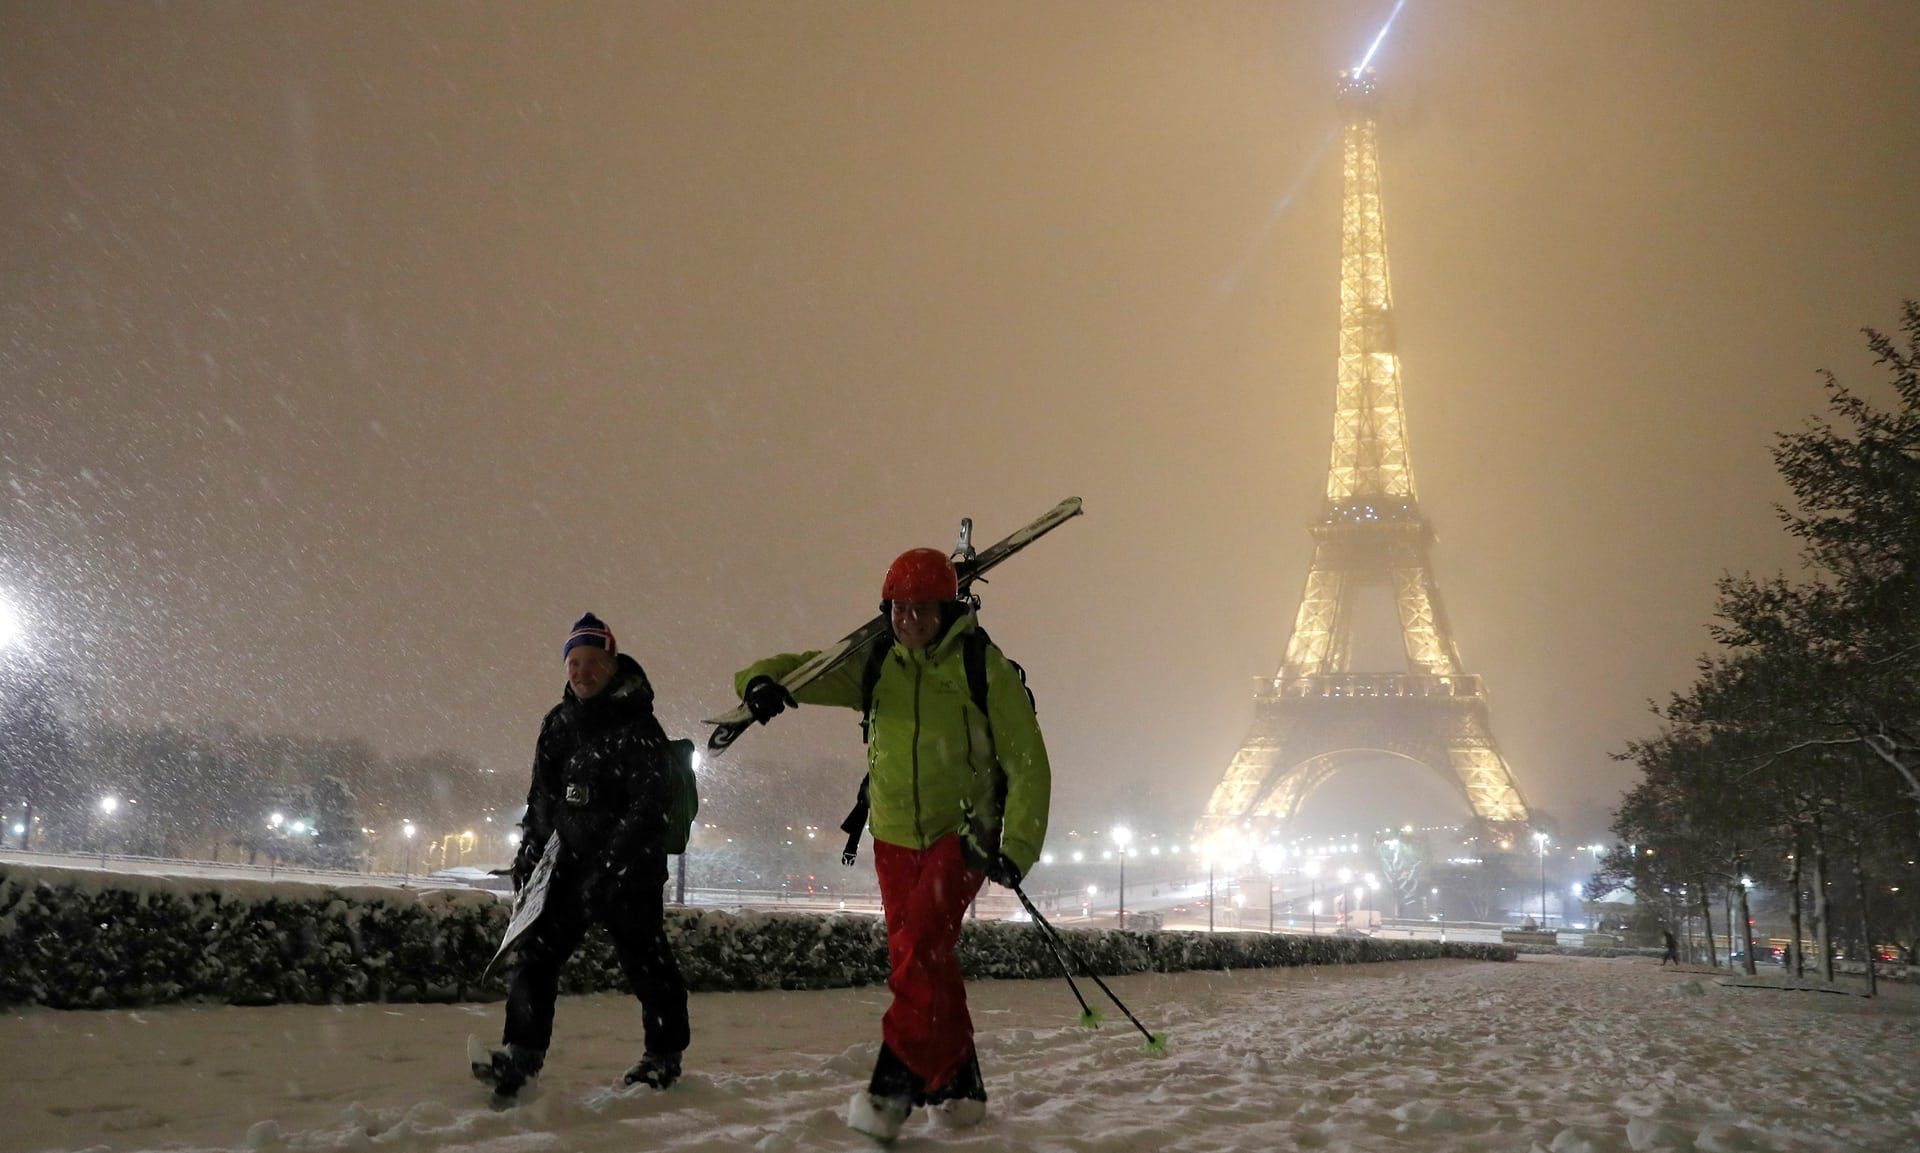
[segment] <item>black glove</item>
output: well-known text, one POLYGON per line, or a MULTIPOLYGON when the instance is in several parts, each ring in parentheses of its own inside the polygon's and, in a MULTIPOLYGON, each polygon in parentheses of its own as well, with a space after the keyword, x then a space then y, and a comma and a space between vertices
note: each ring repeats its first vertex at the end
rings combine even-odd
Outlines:
POLYGON ((743 698, 754 719, 763 725, 789 707, 797 707, 797 702, 789 690, 771 677, 761 675, 753 678, 746 687, 743 698))
POLYGON ((523 837, 516 854, 515 860, 510 870, 513 888, 516 893, 528 883, 543 853, 544 843, 523 837))
POLYGON ((998 852, 988 863, 984 871, 989 880, 1007 889, 1016 889, 1023 878, 1023 871, 1003 852, 998 852))

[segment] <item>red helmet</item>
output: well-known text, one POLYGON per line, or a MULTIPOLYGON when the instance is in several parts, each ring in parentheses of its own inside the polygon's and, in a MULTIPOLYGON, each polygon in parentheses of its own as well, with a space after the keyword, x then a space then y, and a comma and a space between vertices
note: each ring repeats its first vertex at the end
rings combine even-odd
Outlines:
POLYGON ((903 553, 892 562, 883 581, 882 598, 889 601, 914 602, 952 601, 958 599, 958 579, 956 570, 946 554, 934 548, 915 548, 903 553))

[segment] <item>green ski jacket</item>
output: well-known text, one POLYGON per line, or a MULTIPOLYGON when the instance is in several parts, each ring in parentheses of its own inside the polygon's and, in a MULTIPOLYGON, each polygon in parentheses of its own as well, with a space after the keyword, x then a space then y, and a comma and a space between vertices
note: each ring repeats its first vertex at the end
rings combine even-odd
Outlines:
MULTIPOLYGON (((985 646, 989 715, 983 715, 972 700, 966 678, 962 638, 977 627, 977 618, 970 613, 956 621, 936 643, 918 652, 893 643, 874 687, 868 759, 870 826, 874 839, 918 850, 962 829, 964 801, 989 820, 1000 817, 1002 850, 1025 874, 1039 858, 1048 820, 1051 782, 1049 761, 1033 707, 1021 679, 996 645, 985 646), (998 784, 1005 778, 1005 813, 999 813, 998 784)), ((861 708, 861 681, 866 661, 856 656, 793 694, 799 703, 861 708)), ((808 653, 774 655, 736 674, 735 689, 742 696, 749 681, 762 675, 778 679, 816 654, 808 653)))

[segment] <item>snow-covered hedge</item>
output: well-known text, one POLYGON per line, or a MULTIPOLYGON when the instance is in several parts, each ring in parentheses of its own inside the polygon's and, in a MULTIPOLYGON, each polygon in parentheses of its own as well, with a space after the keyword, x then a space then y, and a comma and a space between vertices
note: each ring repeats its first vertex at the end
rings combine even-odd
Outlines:
MULTIPOLYGON (((64 1008, 129 1006, 195 998, 242 1003, 493 999, 505 994, 502 976, 478 979, 507 920, 507 906, 491 893, 469 890, 408 890, 373 886, 340 888, 313 883, 170 878, 0 864, 0 1004, 40 1004, 64 1008)), ((879 917, 856 914, 754 913, 672 909, 667 924, 689 986, 696 990, 800 989, 883 983, 886 977, 885 932, 879 917)), ((1326 937, 1082 930, 1066 932, 1070 948, 1101 973, 1328 964, 1444 957, 1511 960, 1513 949, 1494 945, 1326 937)), ((1028 923, 967 922, 961 944, 963 966, 972 977, 1053 977, 1059 971, 1038 928, 1028 923)), ((606 936, 595 931, 562 975, 565 992, 624 989, 623 977, 606 936)))

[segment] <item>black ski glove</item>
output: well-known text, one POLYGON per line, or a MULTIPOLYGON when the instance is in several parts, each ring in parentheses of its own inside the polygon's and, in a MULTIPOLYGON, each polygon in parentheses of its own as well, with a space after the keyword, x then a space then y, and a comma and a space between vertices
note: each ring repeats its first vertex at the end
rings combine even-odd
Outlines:
POLYGON ((1016 889, 1023 878, 1023 871, 1003 852, 998 852, 988 863, 984 871, 989 880, 1007 889, 1016 889))
POLYGON ((510 870, 513 888, 517 894, 528 883, 543 853, 544 843, 523 837, 516 853, 515 860, 510 870))
POLYGON ((764 725, 789 707, 797 707, 797 702, 789 690, 771 677, 761 675, 753 678, 746 687, 743 698, 754 719, 764 725))

